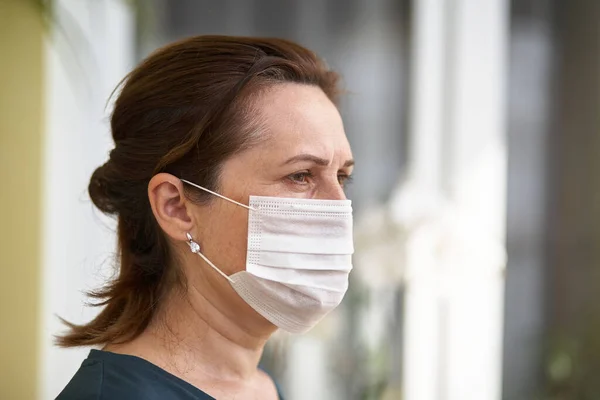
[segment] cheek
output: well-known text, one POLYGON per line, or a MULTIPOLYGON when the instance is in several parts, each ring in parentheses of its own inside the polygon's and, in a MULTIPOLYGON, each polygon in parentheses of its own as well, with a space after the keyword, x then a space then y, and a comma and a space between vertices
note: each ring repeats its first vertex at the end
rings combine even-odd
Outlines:
POLYGON ((212 208, 211 212, 207 215, 203 238, 204 246, 204 254, 221 270, 228 275, 244 270, 245 268, 247 245, 248 223, 248 211, 238 206, 226 204, 220 204, 212 208))

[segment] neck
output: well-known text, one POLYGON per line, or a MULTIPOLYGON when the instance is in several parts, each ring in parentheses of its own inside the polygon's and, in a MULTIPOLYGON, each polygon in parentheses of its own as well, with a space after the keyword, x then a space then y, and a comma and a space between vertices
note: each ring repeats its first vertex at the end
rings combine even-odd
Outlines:
POLYGON ((236 304, 242 301, 229 286, 225 287, 218 282, 207 280, 208 284, 201 288, 190 285, 186 296, 172 294, 164 304, 161 311, 142 335, 128 344, 106 347, 108 351, 125 352, 140 356, 189 381, 215 380, 232 382, 249 379, 255 375, 266 342, 276 328, 265 321, 256 318, 248 319, 240 316, 254 313, 241 312, 234 313, 227 310, 236 310, 246 311, 247 304, 236 304))

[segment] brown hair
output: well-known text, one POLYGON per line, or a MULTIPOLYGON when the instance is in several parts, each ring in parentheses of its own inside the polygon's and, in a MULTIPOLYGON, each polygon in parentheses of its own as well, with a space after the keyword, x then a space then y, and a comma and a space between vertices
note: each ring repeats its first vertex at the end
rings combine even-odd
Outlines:
MULTIPOLYGON (((88 295, 97 302, 92 305, 105 307, 95 319, 84 325, 76 325, 65 321, 71 330, 56 339, 59 345, 69 347, 124 342, 132 340, 144 331, 154 316, 164 293, 185 282, 181 272, 173 263, 168 244, 152 213, 146 189, 152 176, 160 172, 168 172, 213 190, 218 190, 219 168, 226 159, 252 145, 258 139, 252 133, 258 122, 252 119, 252 98, 261 90, 279 82, 292 82, 319 86, 332 101, 337 101, 337 76, 312 52, 292 42, 280 39, 215 36, 199 36, 183 40, 160 49, 146 59, 123 80, 111 119, 111 129, 115 144, 108 161, 93 172, 88 189, 92 201, 103 213, 118 216, 118 259, 120 266, 119 274, 104 287, 88 295)), ((203 193, 187 189, 189 197, 199 202, 209 201, 203 193)))

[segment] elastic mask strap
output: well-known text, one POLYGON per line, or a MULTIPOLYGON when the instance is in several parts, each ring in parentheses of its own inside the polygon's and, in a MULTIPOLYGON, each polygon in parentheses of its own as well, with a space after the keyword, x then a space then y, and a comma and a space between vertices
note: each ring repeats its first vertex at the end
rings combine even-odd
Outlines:
POLYGON ((234 281, 217 267, 203 254, 199 251, 196 254, 198 255, 216 271, 230 282, 232 282, 234 281))
POLYGON ((229 281, 232 282, 232 280, 217 267, 201 252, 201 248, 199 244, 195 242, 193 238, 189 232, 187 232, 186 235, 190 249, 191 252, 198 255, 216 271, 229 281))
MULTIPOLYGON (((180 179, 181 181, 199 189, 204 191, 230 202, 245 208, 249 210, 256 211, 257 209, 253 207, 244 204, 224 196, 218 193, 205 188, 189 181, 184 179, 180 179)), ((210 263, 207 259, 206 261, 210 264, 210 263)))

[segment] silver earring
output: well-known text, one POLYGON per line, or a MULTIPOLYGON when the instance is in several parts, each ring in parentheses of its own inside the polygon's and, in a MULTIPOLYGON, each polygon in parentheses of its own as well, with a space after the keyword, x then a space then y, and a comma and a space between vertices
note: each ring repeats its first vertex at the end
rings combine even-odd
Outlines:
POLYGON ((191 233, 186 233, 186 236, 188 240, 188 244, 190 247, 191 252, 196 254, 200 252, 200 245, 196 242, 195 242, 190 234, 191 233))

